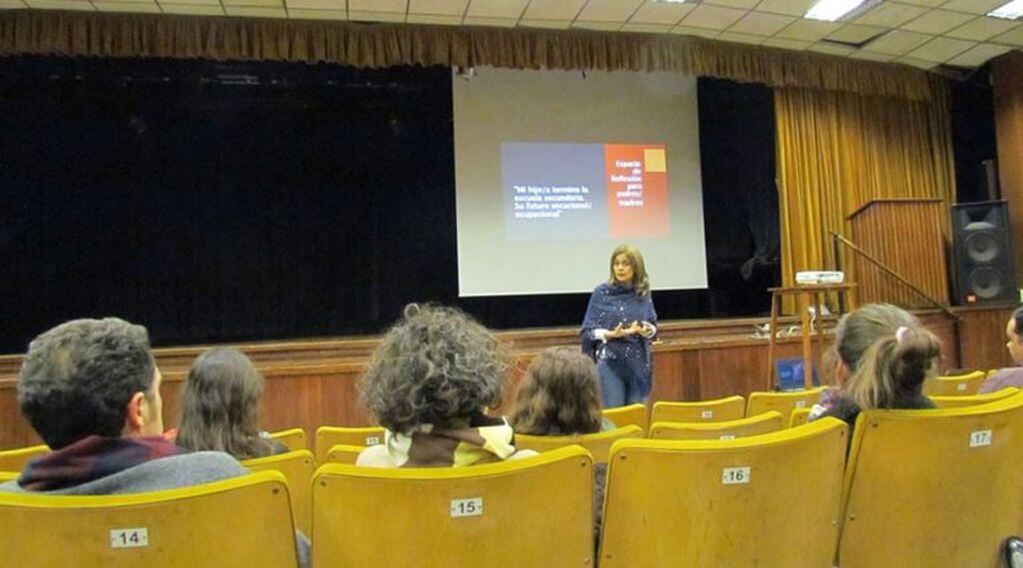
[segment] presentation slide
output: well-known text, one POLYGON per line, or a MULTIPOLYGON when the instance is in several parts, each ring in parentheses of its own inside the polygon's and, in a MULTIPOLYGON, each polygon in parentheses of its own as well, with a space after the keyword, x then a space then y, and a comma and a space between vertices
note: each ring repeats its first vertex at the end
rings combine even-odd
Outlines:
POLYGON ((459 291, 462 296, 537 294, 587 292, 608 278, 610 252, 621 243, 636 245, 643 253, 653 289, 687 289, 707 287, 695 79, 675 74, 620 72, 535 71, 483 68, 469 80, 453 75, 459 291))

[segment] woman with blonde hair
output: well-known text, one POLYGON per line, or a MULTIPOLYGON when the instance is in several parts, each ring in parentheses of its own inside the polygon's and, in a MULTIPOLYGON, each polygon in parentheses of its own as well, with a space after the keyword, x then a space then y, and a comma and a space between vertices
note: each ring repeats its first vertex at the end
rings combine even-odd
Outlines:
POLYGON ((384 444, 368 448, 359 455, 356 465, 382 467, 440 467, 465 466, 533 455, 532 451, 515 451, 513 430, 505 418, 488 416, 483 410, 500 406, 507 364, 499 342, 493 334, 461 311, 451 308, 411 304, 405 308, 403 318, 384 335, 360 383, 360 401, 385 429, 384 444))
POLYGON ((925 379, 936 374, 940 351, 940 343, 934 334, 920 324, 919 320, 901 308, 887 304, 869 304, 843 316, 835 331, 835 347, 838 357, 835 374, 839 387, 838 393, 811 414, 811 420, 823 416, 835 416, 853 426, 859 413, 865 409, 921 409, 934 408, 933 402, 923 394, 922 389, 925 379))
POLYGON ((259 429, 259 408, 265 381, 246 355, 234 349, 219 348, 205 351, 194 361, 181 397, 181 419, 175 442, 181 447, 195 451, 224 451, 240 461, 288 452, 288 448, 279 442, 269 439, 268 434, 259 429))
POLYGON ((657 317, 651 298, 649 280, 642 255, 636 247, 622 244, 613 251, 610 260, 610 278, 597 286, 591 295, 582 326, 581 337, 582 351, 596 361, 605 407, 617 407, 646 401, 651 389, 651 363, 650 344, 656 334, 657 317))

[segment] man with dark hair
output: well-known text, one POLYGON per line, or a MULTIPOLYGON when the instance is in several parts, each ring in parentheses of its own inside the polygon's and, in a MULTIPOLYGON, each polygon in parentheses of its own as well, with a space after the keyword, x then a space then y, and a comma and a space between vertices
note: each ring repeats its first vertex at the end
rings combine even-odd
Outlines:
POLYGON ((0 492, 43 492, 51 494, 95 495, 144 492, 194 485, 247 474, 247 470, 230 455, 219 452, 188 452, 163 439, 162 401, 159 390, 162 377, 152 357, 146 328, 113 317, 101 320, 83 319, 63 323, 32 340, 24 360, 18 384, 18 398, 23 414, 53 451, 29 463, 17 480, 0 485, 0 492))
POLYGON ((984 382, 978 392, 983 393, 994 392, 1011 386, 1019 388, 1023 387, 1023 305, 1015 310, 1006 325, 1007 349, 1016 367, 1003 368, 984 382))

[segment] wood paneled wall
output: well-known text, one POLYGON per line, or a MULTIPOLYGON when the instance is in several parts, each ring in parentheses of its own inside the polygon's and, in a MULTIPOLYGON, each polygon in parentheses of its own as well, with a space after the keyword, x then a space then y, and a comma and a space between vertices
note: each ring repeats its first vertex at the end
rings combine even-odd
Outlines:
MULTIPOLYGON (((363 337, 235 345, 251 356, 267 379, 261 420, 268 431, 301 426, 311 433, 320 425, 367 425, 370 419, 358 405, 356 383, 378 339, 363 337)), ((709 399, 766 389, 767 340, 751 338, 754 325, 765 323, 760 319, 736 319, 660 323, 661 342, 654 349, 654 388, 650 400, 694 400, 709 399)), ((958 311, 964 319, 960 340, 964 357, 961 363, 955 356, 953 323, 940 312, 922 312, 919 317, 940 337, 945 346, 942 371, 961 367, 987 369, 1010 365, 1004 345, 1004 325, 1011 312, 1012 307, 970 307, 958 311)), ((525 364, 539 351, 550 345, 577 345, 577 330, 570 327, 498 333, 516 357, 501 413, 510 411, 525 364)), ((19 411, 16 398, 16 375, 21 356, 0 356, 0 448, 20 447, 38 443, 38 439, 19 411)), ((157 361, 162 371, 165 427, 177 426, 179 396, 191 362, 203 346, 156 349, 157 361)), ((780 342, 778 357, 800 356, 801 344, 794 338, 780 342)))
MULTIPOLYGON (((853 242, 935 300, 947 304, 949 300, 948 273, 945 258, 945 229, 949 222, 948 203, 937 199, 878 199, 870 202, 849 216, 853 242)), ((854 268, 852 278, 858 284, 857 295, 859 303, 887 302, 902 306, 929 308, 932 304, 863 257, 848 249, 843 249, 844 258, 850 259, 854 268)))
POLYGON ((1023 53, 1012 52, 994 61, 992 68, 999 176, 1002 198, 1008 201, 1014 248, 1014 257, 1017 283, 1023 283, 1023 53))

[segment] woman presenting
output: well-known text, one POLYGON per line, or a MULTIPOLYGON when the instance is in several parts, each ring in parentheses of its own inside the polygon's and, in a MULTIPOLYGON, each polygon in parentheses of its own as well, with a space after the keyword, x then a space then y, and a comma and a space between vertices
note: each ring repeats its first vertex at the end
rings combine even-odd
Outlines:
POLYGON ((656 333, 656 315, 651 298, 648 279, 641 252, 631 245, 621 245, 614 250, 611 256, 609 280, 596 287, 591 296, 582 327, 581 339, 583 352, 595 358, 601 382, 603 403, 606 408, 645 402, 651 388, 651 366, 650 343, 656 333))

